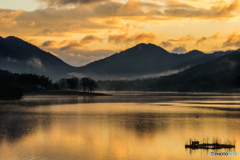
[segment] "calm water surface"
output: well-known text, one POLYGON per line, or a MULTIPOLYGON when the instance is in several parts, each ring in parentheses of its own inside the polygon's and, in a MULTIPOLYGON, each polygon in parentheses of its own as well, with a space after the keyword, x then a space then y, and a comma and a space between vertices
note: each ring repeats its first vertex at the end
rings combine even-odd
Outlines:
POLYGON ((213 93, 209 94, 189 93, 126 92, 112 92, 113 96, 103 97, 99 97, 53 96, 49 97, 41 96, 26 96, 22 101, 0 102, 0 160, 107 160, 130 159, 134 160, 176 159, 239 159, 240 155, 234 157, 211 157, 209 153, 213 150, 195 150, 185 149, 185 144, 190 138, 211 143, 214 138, 221 139, 221 143, 228 140, 236 140, 236 148, 231 150, 224 149, 215 151, 218 152, 237 152, 240 154, 240 94, 221 94, 213 93))

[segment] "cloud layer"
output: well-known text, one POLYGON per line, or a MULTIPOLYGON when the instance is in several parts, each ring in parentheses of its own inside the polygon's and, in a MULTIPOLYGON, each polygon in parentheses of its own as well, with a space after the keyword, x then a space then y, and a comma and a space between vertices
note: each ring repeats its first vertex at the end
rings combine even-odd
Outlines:
POLYGON ((17 26, 20 33, 21 32, 33 36, 68 36, 74 33, 91 33, 102 30, 109 30, 118 29, 126 23, 124 21, 146 22, 151 21, 172 21, 182 19, 217 20, 225 20, 237 17, 239 17, 240 7, 239 0, 227 1, 211 1, 211 3, 207 3, 203 0, 187 1, 182 1, 166 0, 161 2, 157 2, 149 1, 151 2, 132 0, 128 1, 125 3, 120 1, 102 0, 37 0, 44 2, 52 6, 73 5, 75 6, 71 8, 64 8, 60 9, 53 7, 41 8, 37 10, 30 12, 19 10, 15 11, 3 9, 0 9, 0 22, 1 26, 0 29, 10 32, 17 26), (198 2, 206 3, 206 5, 199 6, 198 2))
POLYGON ((223 47, 230 47, 235 46, 240 48, 240 33, 238 32, 234 33, 233 33, 228 36, 227 41, 223 43, 223 47))
POLYGON ((151 32, 149 33, 136 33, 132 35, 126 34, 128 33, 123 34, 119 34, 109 35, 108 40, 109 43, 124 43, 139 42, 137 43, 144 42, 149 42, 154 40, 158 37, 154 34, 156 33, 151 32))
POLYGON ((108 1, 109 0, 36 0, 40 2, 45 2, 50 6, 59 6, 72 5, 83 4, 96 3, 108 1))
MULTIPOLYGON (((105 55, 110 54, 98 54, 98 51, 110 53, 119 51, 133 46, 139 43, 153 43, 165 48, 169 51, 175 51, 179 53, 187 50, 196 49, 205 51, 231 49, 235 49, 240 47, 239 32, 240 20, 240 1, 238 0, 175 0, 131 0, 127 1, 119 0, 35 0, 39 5, 38 9, 32 11, 16 10, 0 8, 0 37, 12 35, 22 38, 44 49, 49 50, 59 55, 60 58, 64 57, 72 61, 85 59, 84 62, 101 58, 105 55), (86 54, 82 56, 82 52, 91 54, 90 59, 86 54)), ((18 0, 25 3, 25 0, 18 0)))

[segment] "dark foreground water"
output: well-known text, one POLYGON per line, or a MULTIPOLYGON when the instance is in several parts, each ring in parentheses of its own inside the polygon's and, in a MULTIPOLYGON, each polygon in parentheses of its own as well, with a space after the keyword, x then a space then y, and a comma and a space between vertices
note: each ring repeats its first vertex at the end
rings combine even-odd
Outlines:
POLYGON ((125 159, 140 160, 145 159, 149 160, 168 159, 240 159, 240 94, 208 94, 168 93, 134 92, 112 92, 113 96, 107 97, 91 97, 61 96, 43 97, 45 96, 33 97, 29 96, 20 101, 4 102, 0 102, 0 160, 111 160, 125 159), (201 141, 210 142, 216 138, 224 142, 236 140, 236 148, 230 150, 226 149, 214 150, 216 152, 237 152, 239 156, 219 156, 211 157, 209 153, 213 150, 195 150, 185 149, 185 144, 190 138, 201 141))

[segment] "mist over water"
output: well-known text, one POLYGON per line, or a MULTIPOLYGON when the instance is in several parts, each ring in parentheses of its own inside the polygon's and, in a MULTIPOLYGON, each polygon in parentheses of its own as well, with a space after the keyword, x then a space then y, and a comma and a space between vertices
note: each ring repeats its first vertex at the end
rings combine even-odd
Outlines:
MULTIPOLYGON (((86 159, 184 159, 213 159, 210 155, 211 150, 195 150, 185 149, 185 144, 190 138, 201 141, 204 139, 210 142, 214 139, 229 140, 236 139, 236 148, 231 150, 226 149, 214 150, 217 152, 236 152, 240 153, 239 147, 240 139, 239 133, 240 129, 240 94, 198 93, 183 93, 141 92, 106 92, 114 95, 112 96, 97 97, 55 96, 48 97, 42 96, 26 96, 22 101, 1 102, 0 113, 0 159, 9 159, 13 160, 30 159, 36 160, 45 159, 61 159, 65 160, 86 159)), ((240 157, 236 156, 231 159, 237 159, 240 157)))

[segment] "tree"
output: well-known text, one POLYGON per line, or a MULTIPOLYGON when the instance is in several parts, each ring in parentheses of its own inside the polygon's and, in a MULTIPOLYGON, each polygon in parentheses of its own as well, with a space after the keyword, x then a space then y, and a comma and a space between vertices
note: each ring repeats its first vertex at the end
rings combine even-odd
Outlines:
POLYGON ((73 78, 66 79, 66 81, 68 88, 72 89, 72 90, 76 89, 76 91, 78 86, 79 80, 77 77, 73 77, 73 78))
POLYGON ((23 86, 18 83, 18 80, 19 74, 14 74, 10 72, 6 71, 0 70, 0 100, 10 100, 21 99, 23 97, 24 91, 23 86))
POLYGON ((18 75, 18 83, 20 83, 22 85, 41 85, 45 87, 46 87, 52 84, 52 80, 45 76, 44 75, 40 76, 36 74, 29 74, 26 73, 18 75))
POLYGON ((240 88, 240 75, 235 76, 235 79, 233 81, 233 83, 236 87, 240 88))
POLYGON ((90 92, 94 91, 97 87, 97 84, 96 83, 93 79, 86 77, 82 78, 81 77, 80 84, 83 88, 83 92, 87 92, 86 91, 90 92))
POLYGON ((86 92, 87 86, 88 86, 89 78, 85 77, 83 78, 81 78, 80 83, 80 84, 83 88, 83 92, 86 92))
POLYGON ((67 83, 65 78, 61 78, 58 82, 59 85, 62 90, 66 90, 67 86, 67 83))
POLYGON ((90 93, 91 92, 93 91, 98 87, 96 82, 92 79, 89 79, 88 88, 90 93))

